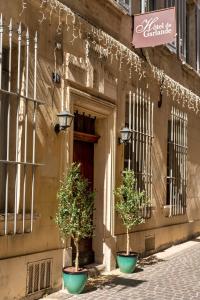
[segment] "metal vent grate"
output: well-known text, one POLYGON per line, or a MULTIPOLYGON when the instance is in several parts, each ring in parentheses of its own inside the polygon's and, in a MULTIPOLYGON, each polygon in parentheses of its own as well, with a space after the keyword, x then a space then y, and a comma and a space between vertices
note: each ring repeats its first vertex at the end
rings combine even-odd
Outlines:
POLYGON ((146 236, 145 239, 145 251, 150 251, 155 250, 155 236, 153 235, 149 235, 151 236, 146 236))
POLYGON ((42 260, 30 263, 28 263, 27 270, 27 294, 29 295, 40 291, 51 287, 51 279, 52 263, 52 259, 45 259, 47 260, 42 260))

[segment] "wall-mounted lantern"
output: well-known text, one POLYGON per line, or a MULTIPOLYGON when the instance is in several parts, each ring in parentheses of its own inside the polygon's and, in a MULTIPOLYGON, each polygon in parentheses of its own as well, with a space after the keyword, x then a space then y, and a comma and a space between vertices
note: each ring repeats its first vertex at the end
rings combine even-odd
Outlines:
POLYGON ((58 133, 62 130, 66 130, 65 129, 70 127, 72 123, 74 117, 73 113, 72 115, 69 111, 62 111, 61 113, 57 114, 58 119, 58 123, 56 124, 54 128, 56 133, 58 133))
POLYGON ((131 138, 132 134, 132 130, 127 127, 125 127, 121 129, 120 132, 121 137, 119 139, 119 143, 121 144, 125 144, 129 142, 131 138))

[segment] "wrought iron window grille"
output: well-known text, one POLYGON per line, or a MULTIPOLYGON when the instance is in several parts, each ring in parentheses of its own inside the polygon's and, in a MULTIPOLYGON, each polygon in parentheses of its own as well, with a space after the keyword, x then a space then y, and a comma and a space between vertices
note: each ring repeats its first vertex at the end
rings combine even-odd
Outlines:
POLYGON ((186 202, 187 180, 187 125, 188 121, 187 118, 187 114, 172 106, 171 114, 170 118, 168 122, 168 134, 167 169, 167 199, 166 204, 169 205, 169 216, 172 216, 184 214, 186 211, 186 202))
POLYGON ((30 36, 29 29, 23 27, 20 23, 17 29, 13 25, 12 18, 9 24, 4 24, 2 14, 0 17, 0 119, 0 126, 1 130, 0 135, 0 213, 1 217, 0 228, 0 235, 14 234, 19 233, 32 232, 33 228, 33 221, 35 217, 34 209, 35 189, 35 180, 36 168, 42 165, 36 161, 36 124, 37 112, 40 105, 45 103, 37 98, 37 75, 38 53, 38 38, 37 31, 32 39, 30 36), (10 217, 11 213, 13 216, 12 224, 10 224, 10 217), (20 218, 20 229, 18 227, 20 218), (30 217, 27 219, 27 212, 30 217))
MULTIPOLYGON (((137 182, 137 189, 140 191, 144 190, 151 203, 152 195, 152 152, 153 130, 153 111, 154 105, 151 101, 149 96, 142 89, 138 89, 134 92, 130 91, 128 99, 126 103, 125 121, 129 128, 132 132, 131 142, 125 145, 124 152, 124 167, 130 169, 134 170, 137 182)), ((143 216, 147 218, 151 217, 151 204, 143 209, 143 216)))

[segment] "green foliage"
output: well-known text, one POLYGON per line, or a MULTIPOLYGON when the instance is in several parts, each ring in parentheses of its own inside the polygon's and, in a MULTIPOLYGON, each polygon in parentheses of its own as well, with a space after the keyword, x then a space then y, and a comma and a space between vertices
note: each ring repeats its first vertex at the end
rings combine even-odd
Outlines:
POLYGON ((92 218, 94 203, 94 193, 90 191, 87 180, 80 173, 80 164, 73 163, 70 168, 64 179, 61 183, 61 186, 58 192, 57 197, 59 202, 58 209, 55 220, 58 226, 63 237, 71 236, 74 240, 78 241, 82 238, 84 238, 92 236, 93 230, 92 218))
POLYGON ((149 202, 149 200, 146 196, 144 191, 140 192, 136 190, 136 181, 134 173, 132 170, 128 170, 126 169, 123 173, 123 182, 114 192, 115 196, 117 197, 116 206, 116 211, 118 212, 122 219, 123 223, 127 229, 128 231, 136 225, 143 223, 145 222, 144 218, 142 218, 142 208, 146 206, 149 202))

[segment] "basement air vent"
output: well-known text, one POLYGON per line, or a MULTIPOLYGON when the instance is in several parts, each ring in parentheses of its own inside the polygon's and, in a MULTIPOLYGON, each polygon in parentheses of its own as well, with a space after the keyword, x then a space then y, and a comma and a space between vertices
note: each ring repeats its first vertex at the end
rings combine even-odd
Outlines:
POLYGON ((145 251, 148 251, 146 252, 150 251, 155 250, 155 236, 153 235, 149 235, 151 236, 145 236, 145 251))
POLYGON ((37 262, 28 263, 27 270, 27 295, 28 295, 47 289, 51 287, 51 279, 52 263, 52 259, 44 259, 46 260, 35 261, 37 262))

